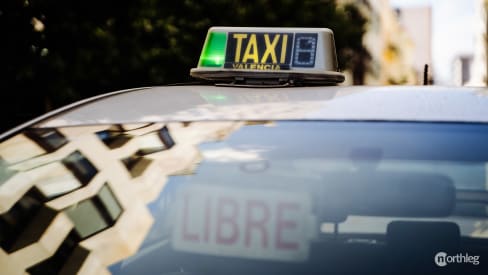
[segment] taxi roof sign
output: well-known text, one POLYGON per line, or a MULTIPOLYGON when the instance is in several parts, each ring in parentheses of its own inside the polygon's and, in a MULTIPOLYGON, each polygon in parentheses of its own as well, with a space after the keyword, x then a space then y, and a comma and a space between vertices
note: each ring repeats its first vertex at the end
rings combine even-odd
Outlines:
POLYGON ((282 83, 336 84, 344 81, 344 75, 338 71, 338 67, 333 32, 326 28, 280 28, 246 27, 213 27, 208 30, 206 39, 197 68, 191 69, 190 74, 194 77, 208 80, 223 81, 274 79, 282 83))

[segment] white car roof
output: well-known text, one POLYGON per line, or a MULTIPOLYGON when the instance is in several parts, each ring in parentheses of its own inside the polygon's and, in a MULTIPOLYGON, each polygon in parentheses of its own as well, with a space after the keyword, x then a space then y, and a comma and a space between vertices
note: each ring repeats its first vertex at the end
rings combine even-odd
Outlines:
POLYGON ((214 86, 193 86, 169 86, 140 89, 136 91, 116 92, 51 116, 47 119, 37 124, 38 127, 56 127, 77 125, 152 122, 222 120, 373 120, 465 122, 488 122, 488 90, 480 88, 424 86, 386 86, 380 87, 356 86, 262 88, 245 88, 214 86))

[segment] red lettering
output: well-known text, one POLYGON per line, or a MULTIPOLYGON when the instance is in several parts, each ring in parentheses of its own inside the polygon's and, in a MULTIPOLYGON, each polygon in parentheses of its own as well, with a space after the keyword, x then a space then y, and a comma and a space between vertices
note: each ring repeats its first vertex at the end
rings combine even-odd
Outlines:
POLYGON ((183 223, 183 239, 187 241, 199 242, 199 237, 197 234, 188 232, 188 217, 189 211, 188 207, 189 201, 188 195, 185 195, 184 198, 184 204, 183 223))
POLYGON ((253 228, 259 230, 261 233, 261 242, 263 247, 265 248, 268 246, 267 231, 265 226, 269 219, 270 214, 269 209, 266 204, 262 201, 251 200, 247 201, 246 208, 246 223, 245 244, 248 248, 251 243, 251 232, 253 228), (259 219, 255 219, 257 213, 262 213, 262 217, 259 219), (256 212, 259 208, 261 211, 256 212))
POLYGON ((217 210, 217 215, 216 228, 217 226, 216 235, 216 242, 229 245, 233 244, 237 241, 239 234, 239 229, 236 221, 238 213, 238 206, 236 201, 228 198, 220 198, 217 204, 218 209, 217 210), (231 229, 231 232, 228 237, 223 235, 223 229, 224 225, 227 225, 227 228, 231 229), (230 209, 230 214, 224 216, 224 209, 230 209))
POLYGON ((288 242, 283 239, 282 235, 284 230, 290 230, 296 228, 297 224, 291 220, 284 220, 283 213, 286 211, 295 211, 299 210, 299 205, 295 203, 288 203, 282 202, 277 205, 277 216, 275 236, 275 242, 276 248, 286 250, 294 250, 298 249, 298 243, 294 242, 288 242))

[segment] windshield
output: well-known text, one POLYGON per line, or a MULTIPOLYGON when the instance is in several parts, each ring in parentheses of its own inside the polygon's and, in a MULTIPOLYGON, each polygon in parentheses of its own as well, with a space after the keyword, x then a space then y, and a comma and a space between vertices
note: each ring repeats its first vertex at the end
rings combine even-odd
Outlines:
POLYGON ((448 270, 479 271, 488 258, 488 124, 446 123, 313 121, 223 121, 219 122, 155 123, 147 124, 85 126, 27 130, 2 142, 0 146, 0 241, 2 252, 10 261, 7 268, 21 268, 31 273, 76 272, 82 270, 104 270, 116 274, 270 274, 387 273, 400 271, 435 272, 441 265, 448 270), (40 249, 46 239, 50 240, 50 249, 40 249), (34 248, 36 257, 28 256, 34 248))

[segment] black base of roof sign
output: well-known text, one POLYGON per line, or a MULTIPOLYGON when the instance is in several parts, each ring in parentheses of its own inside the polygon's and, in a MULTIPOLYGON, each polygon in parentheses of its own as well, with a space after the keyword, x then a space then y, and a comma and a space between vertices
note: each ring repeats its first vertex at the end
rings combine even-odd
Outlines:
POLYGON ((224 70, 204 70, 192 69, 190 75, 193 77, 216 82, 237 83, 251 84, 253 83, 265 85, 267 83, 282 84, 287 83, 301 85, 333 85, 341 83, 345 80, 345 75, 339 72, 315 73, 298 72, 270 71, 263 73, 263 71, 255 72, 247 70, 248 71, 240 71, 234 70, 230 71, 224 70))

